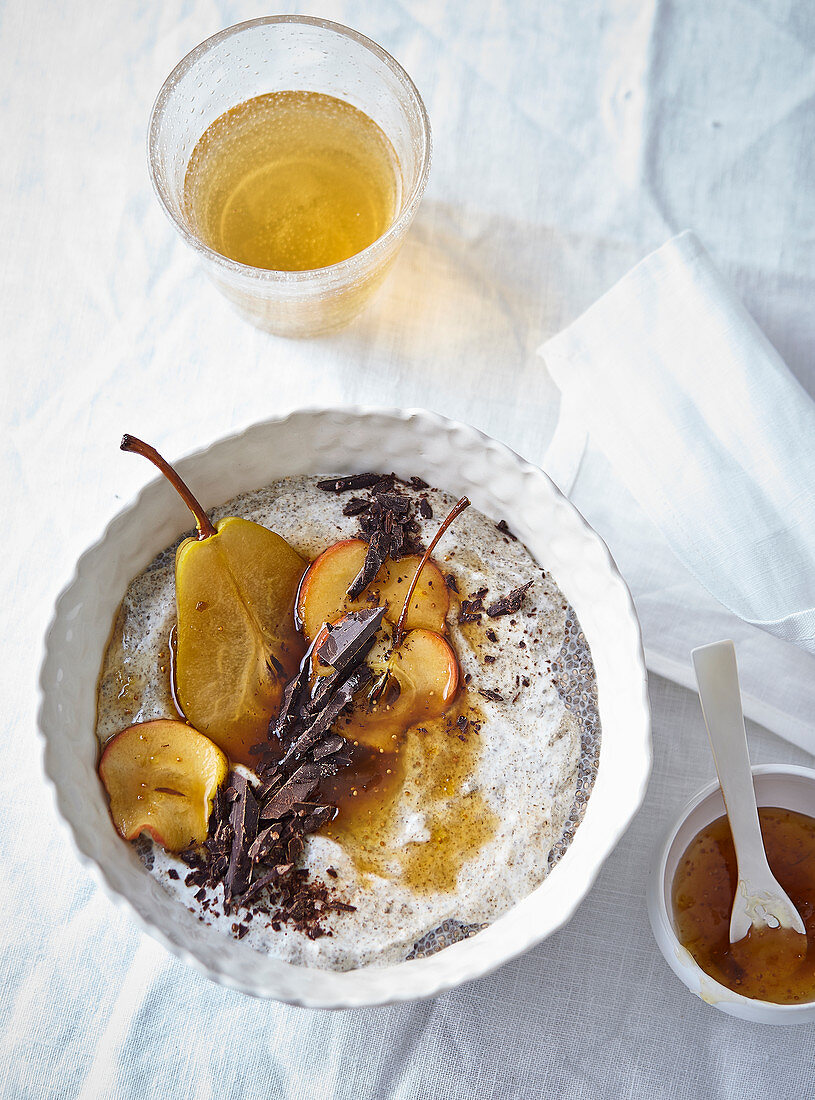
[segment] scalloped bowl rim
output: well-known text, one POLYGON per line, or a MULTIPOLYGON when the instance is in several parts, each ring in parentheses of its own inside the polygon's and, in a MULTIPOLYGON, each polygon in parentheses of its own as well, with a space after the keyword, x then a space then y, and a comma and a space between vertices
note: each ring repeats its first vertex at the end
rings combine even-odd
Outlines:
MULTIPOLYGON (((301 408, 283 416, 269 418, 218 440, 175 463, 182 476, 193 477, 221 451, 248 449, 253 440, 291 432, 302 419, 326 426, 336 420, 370 426, 384 420, 390 432, 417 435, 443 452, 448 445, 448 462, 469 447, 484 457, 485 474, 500 466, 503 477, 531 486, 550 511, 559 513, 558 536, 565 532, 571 557, 579 546, 594 562, 581 583, 601 588, 612 609, 614 643, 624 640, 626 650, 621 671, 627 697, 619 702, 600 681, 600 653, 608 644, 587 629, 585 615, 573 601, 574 592, 555 570, 551 572, 574 607, 589 640, 598 674, 602 739, 597 779, 582 822, 562 859, 536 889, 478 934, 428 957, 387 966, 336 972, 297 966, 265 956, 196 923, 180 905, 168 920, 158 884, 140 868, 142 883, 127 892, 120 878, 131 874, 136 855, 116 837, 108 817, 107 827, 118 847, 110 860, 101 861, 93 849, 100 837, 85 827, 86 804, 72 806, 70 784, 60 777, 60 755, 67 752, 59 719, 63 676, 59 657, 69 645, 80 610, 68 606, 117 534, 158 501, 163 479, 150 481, 109 521, 101 537, 80 556, 71 579, 60 592, 47 632, 39 682, 38 730, 43 741, 44 772, 54 791, 58 814, 69 833, 78 856, 107 895, 168 951, 219 983, 253 995, 313 1008, 367 1007, 432 997, 483 975, 516 958, 563 926, 570 919, 643 802, 651 767, 650 711, 641 634, 631 595, 602 539, 541 469, 473 427, 422 409, 343 406, 301 408), (604 799, 602 820, 592 810, 607 772, 622 766, 608 741, 605 710, 615 708, 614 726, 624 727, 626 758, 620 788, 604 799), (615 716, 621 706, 626 720, 615 716)), ((424 477, 433 461, 419 454, 410 471, 424 477)), ((111 615, 92 676, 94 697, 101 657, 110 632, 111 615)), ((525 522, 514 512, 504 517, 523 539, 525 522)), ((314 473, 345 472, 339 459, 334 469, 304 471, 314 473)), ((489 493, 473 480, 471 497, 489 493)), ((145 558, 142 567, 172 539, 172 535, 145 558)), ((394 467, 384 450, 378 468, 394 467)), ((277 477, 272 456, 266 483, 277 477)), ((220 503, 200 493, 205 508, 220 503)), ((456 492, 452 484, 433 478, 443 488, 456 492)), ((259 487, 257 480, 237 492, 259 487)), ((186 529, 181 519, 177 535, 186 529)))

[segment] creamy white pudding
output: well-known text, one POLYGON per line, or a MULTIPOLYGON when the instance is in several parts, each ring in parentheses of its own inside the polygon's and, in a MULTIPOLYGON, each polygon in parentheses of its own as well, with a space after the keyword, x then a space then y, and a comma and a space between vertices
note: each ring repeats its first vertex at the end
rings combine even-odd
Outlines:
MULTIPOLYGON (((344 800, 337 819, 305 842, 304 865, 356 911, 332 913, 325 923, 331 934, 315 940, 284 924, 277 932, 261 913, 246 924, 245 943, 293 963, 335 969, 389 964, 433 950, 492 921, 539 884, 571 838, 591 789, 599 747, 595 686, 589 651, 567 599, 522 544, 471 507, 457 519, 435 551, 433 561, 456 582, 448 617, 449 638, 460 663, 464 689, 448 716, 410 728, 378 796, 344 800), (483 610, 475 621, 460 623, 460 603, 485 589, 484 607, 527 582, 532 582, 518 611, 491 619, 483 610)), ((178 715, 172 698, 169 637, 175 622, 174 545, 132 582, 123 600, 100 677, 97 734, 102 743, 133 722, 178 715)), ((342 514, 348 496, 319 491, 315 477, 284 479, 230 501, 210 513, 212 520, 237 514, 273 529, 310 561, 336 541, 357 535, 358 519, 342 514)), ((234 935, 236 915, 223 916, 217 901, 204 909, 184 881, 189 868, 157 846, 142 840, 140 850, 151 874, 205 920, 234 935)), ((428 542, 455 501, 448 493, 404 488, 408 495, 428 501, 432 518, 417 517, 423 542, 428 542)))

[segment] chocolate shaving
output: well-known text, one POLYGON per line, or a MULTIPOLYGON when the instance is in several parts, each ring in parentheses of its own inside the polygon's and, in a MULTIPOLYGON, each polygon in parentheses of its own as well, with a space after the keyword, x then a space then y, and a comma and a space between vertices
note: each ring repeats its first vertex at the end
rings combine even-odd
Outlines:
POLYGON ((479 689, 479 694, 485 698, 497 702, 503 702, 503 696, 497 691, 493 689, 479 689))
POLYGON ((467 623, 480 621, 484 609, 483 604, 483 596, 477 595, 473 600, 461 600, 459 616, 459 623, 467 623))
POLYGON ((396 477, 395 473, 391 473, 386 475, 381 475, 372 487, 372 493, 374 496, 392 493, 395 487, 396 477))
POLYGON ((327 757, 334 755, 348 743, 345 738, 339 735, 332 735, 318 743, 315 747, 312 754, 315 760, 321 760, 327 757))
POLYGON ((224 893, 227 903, 247 886, 249 871, 247 849, 255 839, 258 821, 258 804, 250 789, 246 778, 242 773, 232 772, 232 788, 237 792, 231 807, 229 821, 233 837, 227 870, 224 879, 224 893))
POLYGON ((354 497, 343 506, 342 513, 346 516, 356 516, 369 509, 371 502, 359 497, 354 497))
POLYGON ((318 489, 328 492, 340 493, 351 490, 367 489, 380 483, 381 475, 374 473, 362 473, 333 479, 327 479, 317 483, 318 489))
POLYGON ((339 622, 328 628, 326 636, 316 650, 319 659, 339 672, 360 661, 369 650, 381 625, 386 610, 384 606, 349 613, 339 622))
POLYGON ((343 709, 351 703, 353 697, 371 678, 372 674, 370 668, 366 665, 359 665, 337 689, 333 695, 307 728, 304 733, 290 748, 284 758, 284 762, 306 735, 309 739, 309 745, 316 743, 317 738, 323 737, 328 731, 343 709))
POLYGON ((389 532, 382 530, 376 532, 372 535, 363 565, 361 569, 347 590, 347 594, 350 599, 355 599, 359 597, 374 579, 388 556, 391 541, 389 532))
POLYGON ((448 573, 444 575, 444 581, 447 588, 457 593, 459 592, 458 585, 456 579, 453 575, 448 573))
POLYGON ((515 589, 505 596, 498 599, 486 609, 488 615, 492 618, 508 614, 517 612, 520 608, 526 594, 533 582, 529 581, 515 589))
POLYGON ((429 488, 428 483, 419 477, 413 476, 408 480, 411 487, 417 490, 424 490, 429 488))
POLYGON ((398 516, 405 516, 409 513, 410 507, 410 502, 408 498, 400 494, 391 492, 383 493, 377 493, 374 489, 374 494, 376 502, 380 507, 398 516))
POLYGON ((313 774, 309 769, 309 765, 303 765, 276 793, 263 807, 261 811, 261 819, 266 820, 270 819, 275 820, 282 818, 299 802, 306 798, 316 790, 319 784, 320 776, 319 772, 313 774))

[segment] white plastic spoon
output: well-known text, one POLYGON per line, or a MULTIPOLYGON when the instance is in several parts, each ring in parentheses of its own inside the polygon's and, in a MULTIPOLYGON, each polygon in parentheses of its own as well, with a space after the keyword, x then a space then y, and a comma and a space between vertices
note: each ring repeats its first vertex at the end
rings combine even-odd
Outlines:
POLYGON ((790 928, 805 935, 805 927, 800 915, 775 878, 768 864, 760 829, 742 709, 734 645, 732 641, 721 641, 694 649, 692 655, 702 707, 733 838, 738 868, 738 882, 730 923, 730 943, 743 939, 753 925, 790 928))

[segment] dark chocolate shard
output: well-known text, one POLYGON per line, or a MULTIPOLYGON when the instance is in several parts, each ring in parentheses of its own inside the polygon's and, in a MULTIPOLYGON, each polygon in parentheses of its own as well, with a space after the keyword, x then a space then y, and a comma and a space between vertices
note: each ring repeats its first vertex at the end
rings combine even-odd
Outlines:
POLYGON ((433 509, 429 502, 426 498, 421 498, 419 505, 419 510, 422 517, 423 518, 428 520, 433 518, 433 509))
POLYGON ((380 495, 393 492, 395 487, 396 477, 395 473, 389 473, 391 474, 381 475, 372 487, 372 495, 380 495))
POLYGON ((488 615, 493 618, 503 615, 517 612, 520 608, 527 592, 533 582, 529 581, 513 590, 505 596, 501 597, 489 606, 486 610, 488 615))
POLYGON ((391 492, 383 493, 376 493, 375 500, 383 508, 402 517, 407 516, 410 508, 410 502, 408 498, 400 494, 391 492))
POLYGON ((406 543, 404 529, 400 526, 396 526, 391 533, 391 539, 389 551, 389 555, 394 561, 398 560, 404 553, 406 543))
POLYGON ((304 834, 310 834, 316 832, 324 825, 333 819, 337 811, 335 807, 327 805, 320 805, 310 815, 303 820, 303 828, 304 834))
POLYGON ((255 899, 264 889, 275 884, 279 877, 276 868, 269 872, 254 882, 250 888, 244 893, 240 899, 240 905, 245 906, 251 901, 255 899))
POLYGON ((378 484, 382 479, 381 475, 374 473, 363 473, 342 477, 323 480, 317 483, 318 489, 328 492, 340 493, 351 490, 366 489, 378 484))
POLYGON ((277 820, 290 811, 295 804, 309 797, 316 789, 319 783, 320 775, 315 776, 306 770, 308 765, 304 765, 302 769, 298 769, 263 807, 260 814, 262 820, 277 820), (300 772, 306 772, 302 777, 300 772))
POLYGON ((269 734, 270 738, 276 737, 280 739, 287 728, 294 722, 301 707, 302 700, 309 678, 310 664, 308 659, 310 652, 302 662, 297 675, 284 687, 280 710, 277 717, 270 724, 269 734))
POLYGON ((315 760, 321 760, 335 754, 342 748, 347 745, 347 740, 340 735, 334 734, 321 741, 315 748, 312 754, 315 760))
POLYGON ((417 490, 429 489, 429 484, 418 476, 412 476, 409 480, 410 485, 417 490))
POLYGON ((497 529, 503 534, 509 537, 513 541, 517 541, 517 538, 510 529, 505 519, 503 519, 496 524, 497 529))
POLYGON ((461 600, 459 616, 459 623, 467 623, 480 621, 482 612, 484 611, 482 596, 476 596, 473 600, 461 600))
POLYGON ((503 697, 497 690, 491 689, 479 689, 479 694, 485 698, 495 702, 504 702, 503 697))
POLYGON ((326 664, 341 672, 360 659, 370 646, 382 622, 386 610, 384 606, 349 613, 342 620, 331 627, 320 645, 316 649, 317 656, 326 664))
POLYGON ((304 756, 308 752, 323 738, 339 715, 351 702, 355 693, 371 679, 371 670, 365 665, 360 665, 337 690, 309 725, 292 744, 279 763, 281 769, 285 768, 295 758, 304 756))
POLYGON ((241 893, 247 884, 248 874, 246 850, 255 839, 258 822, 258 805, 245 776, 239 772, 233 772, 231 776, 231 786, 236 792, 236 797, 231 806, 229 821, 232 831, 232 843, 228 866, 224 880, 224 892, 227 903, 234 896, 241 893))
POLYGON ((375 578, 388 555, 391 540, 389 534, 383 530, 377 530, 372 534, 364 562, 361 569, 347 590, 347 594, 350 599, 357 599, 375 578))
POLYGON ((250 860, 256 862, 263 859, 271 850, 274 845, 280 838, 280 832, 272 825, 264 829, 259 833, 249 848, 247 853, 250 860))
POLYGON ((458 585, 455 577, 453 574, 447 573, 444 577, 445 584, 447 588, 457 593, 459 592, 458 585))

